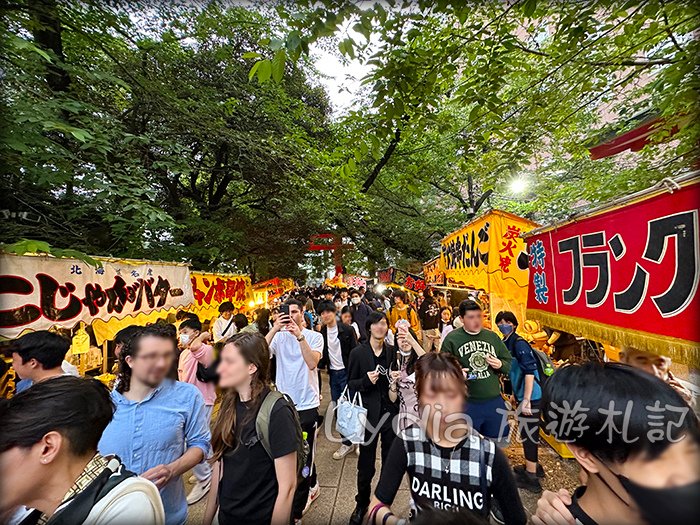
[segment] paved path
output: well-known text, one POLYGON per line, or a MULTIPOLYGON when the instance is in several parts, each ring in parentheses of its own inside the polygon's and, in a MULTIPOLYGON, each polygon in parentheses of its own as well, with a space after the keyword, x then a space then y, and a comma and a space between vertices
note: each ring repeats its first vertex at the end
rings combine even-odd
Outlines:
MULTIPOLYGON (((303 525, 347 525, 355 505, 357 457, 353 452, 340 461, 332 459, 332 454, 340 445, 328 440, 323 429, 320 430, 316 452, 316 462, 321 493, 319 497, 313 504, 303 519, 303 525)), ((544 444, 540 452, 543 464, 548 473, 559 473, 545 479, 543 484, 545 488, 555 490, 564 486, 570 489, 576 485, 577 466, 573 460, 560 460, 554 451, 544 444)), ((393 507, 395 514, 408 517, 409 503, 408 483, 404 480, 393 507)), ((200 525, 204 509, 204 500, 189 508, 188 525, 200 525)), ((521 489, 520 494, 528 514, 534 511, 537 499, 535 495, 521 489)), ((513 445, 505 450, 515 465, 522 462, 522 453, 520 445, 513 445)), ((323 399, 321 407, 324 413, 330 400, 327 376, 323 371, 323 399)), ((377 483, 381 466, 378 459, 373 488, 377 483)), ((187 485, 188 492, 191 486, 187 485)))

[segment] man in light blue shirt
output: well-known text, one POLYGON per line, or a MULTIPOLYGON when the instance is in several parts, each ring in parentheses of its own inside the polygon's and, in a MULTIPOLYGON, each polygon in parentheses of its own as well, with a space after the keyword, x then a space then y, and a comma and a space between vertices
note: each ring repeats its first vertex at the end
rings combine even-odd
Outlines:
POLYGON ((175 360, 175 340, 166 327, 154 325, 139 330, 122 351, 117 385, 111 396, 117 408, 113 419, 104 432, 98 448, 102 454, 116 454, 130 470, 153 482, 160 490, 166 517, 166 525, 183 525, 187 518, 187 503, 182 475, 209 456, 210 432, 207 422, 203 396, 194 385, 174 381, 166 378, 175 360))

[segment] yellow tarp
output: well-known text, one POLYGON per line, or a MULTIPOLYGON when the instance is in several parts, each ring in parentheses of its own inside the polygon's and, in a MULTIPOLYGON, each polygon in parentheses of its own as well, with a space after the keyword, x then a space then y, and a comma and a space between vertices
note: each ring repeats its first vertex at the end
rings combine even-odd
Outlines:
POLYGON ((520 234, 538 226, 536 223, 509 213, 498 210, 493 210, 447 236, 441 241, 440 268, 445 274, 448 286, 452 286, 482 290, 490 295, 491 314, 493 318, 500 310, 511 310, 522 323, 526 317, 528 277, 527 264, 522 270, 518 265, 518 257, 526 253, 526 245, 520 234))
POLYGON ((229 301, 239 308, 250 308, 249 303, 254 301, 250 276, 238 274, 208 273, 190 271, 194 300, 193 304, 185 309, 196 314, 202 321, 218 317, 219 313, 218 309, 221 303, 229 301))

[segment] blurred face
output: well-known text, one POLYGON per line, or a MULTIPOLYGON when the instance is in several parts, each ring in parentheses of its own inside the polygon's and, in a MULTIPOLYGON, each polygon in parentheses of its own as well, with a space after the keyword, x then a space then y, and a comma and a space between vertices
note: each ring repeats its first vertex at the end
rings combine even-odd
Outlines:
POLYGON ((354 304, 359 304, 361 300, 360 294, 356 292, 352 294, 351 298, 351 302, 354 304))
POLYGON ((441 318, 444 323, 449 323, 451 319, 451 315, 450 311, 446 310, 443 310, 441 313, 441 318))
POLYGON ((648 352, 636 350, 626 350, 623 361, 634 367, 656 376, 663 380, 667 380, 671 363, 671 359, 667 357, 658 355, 648 352))
POLYGON ((349 311, 345 313, 341 314, 341 321, 342 323, 347 325, 351 325, 352 321, 352 315, 349 311))
POLYGON ((464 329, 469 332, 473 333, 477 333, 482 329, 483 321, 482 310, 468 310, 462 318, 464 329))
POLYGON ((235 344, 230 343, 225 345, 221 353, 221 359, 217 369, 219 376, 219 386, 222 388, 233 388, 238 390, 242 387, 246 387, 250 385, 252 375, 257 371, 256 365, 246 362, 235 344))
POLYGON ((348 292, 346 291, 342 291, 340 294, 341 298, 344 300, 346 300, 348 296, 348 292))
POLYGON ((118 358, 119 357, 124 346, 124 344, 122 343, 117 343, 115 346, 114 353, 116 358, 118 358))
POLYGON ((131 369, 132 373, 132 379, 136 379, 152 388, 159 386, 166 377, 173 364, 175 357, 175 350, 172 341, 164 338, 149 336, 140 340, 138 350, 136 355, 126 357, 126 362, 131 369))
POLYGON ((289 305, 291 319, 300 327, 304 327, 303 311, 299 306, 295 305, 289 305))
POLYGON ((226 311, 221 314, 221 317, 227 321, 231 319, 233 315, 233 311, 226 311))
POLYGON ((370 326, 370 331, 371 337, 377 340, 383 340, 386 336, 388 332, 388 324, 386 319, 381 319, 379 322, 375 323, 370 326))
POLYGON ((418 393, 419 406, 422 418, 426 418, 426 410, 428 416, 427 420, 429 424, 438 423, 442 425, 460 420, 464 410, 464 405, 465 399, 463 385, 456 384, 456 380, 450 377, 440 380, 441 389, 437 392, 432 389, 431 381, 427 381, 422 391, 418 393))
POLYGON ((394 296, 394 301, 396 305, 400 306, 404 305, 404 302, 402 298, 398 296, 394 296))
POLYGON ((638 456, 629 459, 617 469, 617 473, 621 474, 638 484, 650 488, 668 488, 682 486, 700 481, 700 445, 686 436, 671 445, 657 458, 651 461, 647 458, 638 456))
POLYGON ((327 326, 333 326, 334 323, 335 325, 336 320, 336 316, 335 312, 328 310, 321 312, 320 316, 323 324, 327 326))

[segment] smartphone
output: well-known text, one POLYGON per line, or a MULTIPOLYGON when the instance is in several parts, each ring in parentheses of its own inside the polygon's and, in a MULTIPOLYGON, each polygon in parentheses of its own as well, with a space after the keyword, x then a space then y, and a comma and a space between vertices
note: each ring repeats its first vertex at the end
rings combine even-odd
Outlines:
POLYGON ((279 308, 279 314, 281 315, 285 315, 290 316, 290 308, 288 304, 281 304, 279 308))

